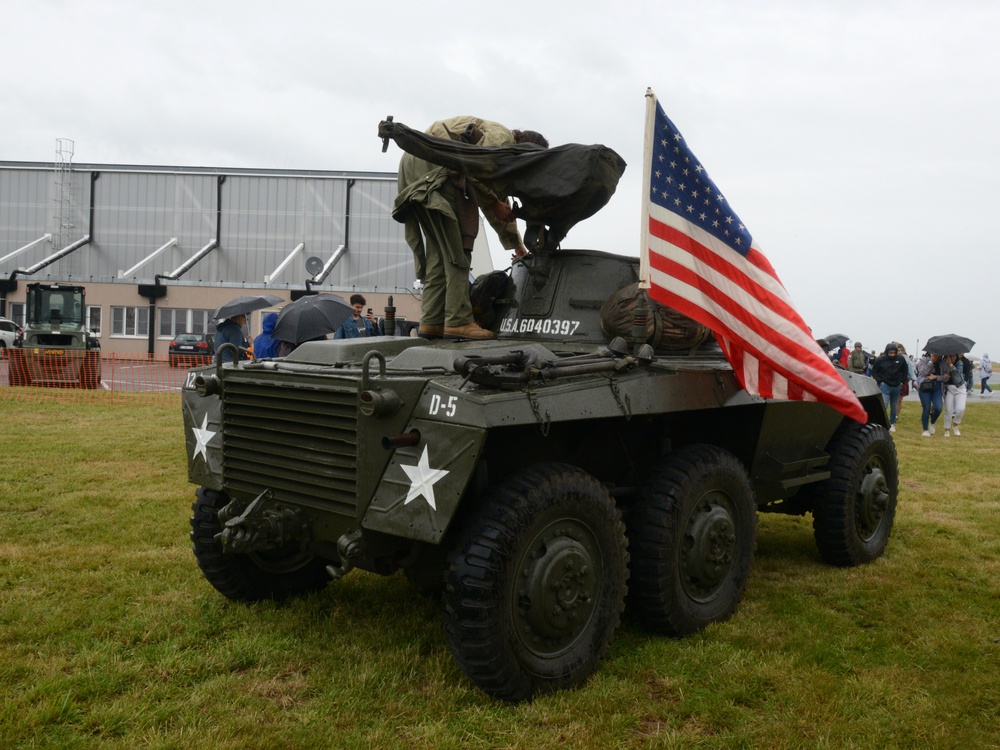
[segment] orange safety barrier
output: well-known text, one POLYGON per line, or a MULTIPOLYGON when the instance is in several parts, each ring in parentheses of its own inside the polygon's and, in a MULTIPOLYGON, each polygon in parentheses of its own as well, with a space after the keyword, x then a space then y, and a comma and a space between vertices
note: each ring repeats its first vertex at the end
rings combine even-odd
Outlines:
POLYGON ((210 358, 168 358, 164 355, 143 355, 90 352, 67 352, 62 355, 41 356, 18 349, 10 349, 7 356, 0 360, 0 402, 13 401, 100 402, 179 406, 181 390, 189 367, 210 363, 210 358))

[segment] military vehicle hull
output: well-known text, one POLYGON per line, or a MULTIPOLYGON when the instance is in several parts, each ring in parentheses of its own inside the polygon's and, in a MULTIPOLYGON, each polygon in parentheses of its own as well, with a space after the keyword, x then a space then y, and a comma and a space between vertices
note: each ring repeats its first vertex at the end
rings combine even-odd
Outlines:
POLYGON ((626 600, 640 622, 656 632, 682 636, 733 614, 742 596, 756 541, 756 512, 812 513, 821 556, 834 565, 857 565, 882 554, 896 513, 897 466, 881 395, 871 379, 843 372, 869 414, 868 425, 856 424, 823 404, 764 400, 747 395, 712 341, 685 350, 659 350, 611 337, 602 330, 601 304, 637 278, 637 260, 603 253, 563 251, 515 263, 509 288, 491 302, 498 340, 483 342, 393 338, 308 343, 284 358, 191 370, 182 395, 190 481, 200 487, 191 524, 195 554, 208 580, 231 599, 277 598, 313 590, 357 567, 386 575, 402 569, 415 586, 444 600, 449 643, 465 673, 486 692, 510 701, 575 684, 590 674, 610 643, 626 600))
POLYGON ((10 384, 16 386, 30 386, 99 388, 101 380, 101 354, 98 342, 88 336, 83 313, 85 309, 85 289, 80 286, 35 283, 28 285, 26 306, 27 312, 25 329, 11 352, 10 369, 10 384))

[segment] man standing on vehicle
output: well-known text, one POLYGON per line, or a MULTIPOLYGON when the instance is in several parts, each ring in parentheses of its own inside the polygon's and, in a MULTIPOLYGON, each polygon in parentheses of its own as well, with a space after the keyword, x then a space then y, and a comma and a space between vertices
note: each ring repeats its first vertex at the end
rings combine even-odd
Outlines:
MULTIPOLYGON (((495 334, 475 324, 469 296, 469 277, 473 244, 478 232, 480 210, 499 235, 502 246, 520 256, 526 253, 507 195, 500 194, 494 187, 471 179, 456 171, 432 164, 405 152, 401 159, 398 174, 398 195, 392 212, 393 218, 405 224, 405 237, 414 255, 417 276, 424 284, 421 306, 420 334, 478 339, 495 339, 495 334)), ((510 130, 498 123, 468 115, 435 122, 425 131, 430 135, 479 146, 507 146, 529 142, 548 148, 548 141, 533 131, 510 130)))
POLYGON ((905 357, 898 352, 898 343, 890 342, 886 347, 884 354, 878 357, 872 367, 871 375, 879 385, 885 404, 889 411, 890 432, 895 432, 895 424, 897 420, 900 392, 903 382, 907 380, 909 373, 909 368, 905 357))

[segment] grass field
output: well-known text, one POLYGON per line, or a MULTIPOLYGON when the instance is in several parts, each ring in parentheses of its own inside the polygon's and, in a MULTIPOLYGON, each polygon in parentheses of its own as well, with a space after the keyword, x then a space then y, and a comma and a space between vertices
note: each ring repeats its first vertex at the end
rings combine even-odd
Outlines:
POLYGON ((918 404, 906 403, 896 437, 902 485, 896 527, 885 556, 870 566, 845 570, 822 565, 812 539, 811 518, 762 517, 758 549, 746 597, 734 618, 681 641, 652 637, 626 619, 602 667, 582 688, 514 706, 495 702, 471 687, 451 659, 436 604, 416 594, 399 575, 386 579, 356 572, 318 594, 286 604, 236 605, 215 592, 202 577, 189 548, 188 520, 194 487, 187 484, 180 408, 6 401, 0 408, 0 748, 565 748, 999 748, 1000 716, 1000 476, 1000 407, 972 400, 959 438, 920 438, 918 404))

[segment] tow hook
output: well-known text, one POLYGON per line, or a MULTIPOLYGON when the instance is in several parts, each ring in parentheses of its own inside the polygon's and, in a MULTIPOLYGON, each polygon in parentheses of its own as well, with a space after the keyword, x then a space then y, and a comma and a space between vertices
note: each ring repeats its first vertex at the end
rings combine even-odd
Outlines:
POLYGON ((297 511, 289 508, 264 508, 265 504, 273 500, 271 490, 265 490, 244 508, 242 502, 234 500, 220 510, 218 516, 223 525, 223 530, 214 537, 221 545, 225 553, 244 554, 251 552, 281 549, 306 538, 307 524, 297 511))
POLYGON ((354 567, 354 561, 364 553, 364 546, 362 530, 358 529, 341 536, 337 543, 339 563, 332 563, 326 567, 327 573, 335 580, 339 580, 354 567))

